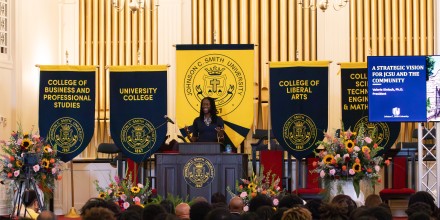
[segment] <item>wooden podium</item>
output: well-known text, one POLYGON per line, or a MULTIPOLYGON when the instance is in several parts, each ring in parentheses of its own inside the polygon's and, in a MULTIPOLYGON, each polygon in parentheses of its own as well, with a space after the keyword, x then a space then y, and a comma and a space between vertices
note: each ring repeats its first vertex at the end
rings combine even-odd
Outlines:
POLYGON ((184 143, 179 145, 179 153, 160 153, 156 154, 157 186, 158 194, 165 197, 169 194, 177 195, 184 199, 188 195, 190 200, 201 195, 210 201, 211 195, 217 192, 222 192, 227 198, 227 202, 231 197, 226 189, 228 185, 232 191, 235 192, 236 182, 243 178, 247 178, 247 171, 248 159, 247 154, 225 153, 220 153, 221 145, 218 143, 184 143))

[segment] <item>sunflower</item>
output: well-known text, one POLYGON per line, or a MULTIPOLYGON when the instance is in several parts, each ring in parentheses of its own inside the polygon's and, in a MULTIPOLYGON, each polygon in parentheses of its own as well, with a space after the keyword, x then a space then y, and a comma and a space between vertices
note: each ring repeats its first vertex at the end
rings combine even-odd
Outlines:
POLYGON ((250 183, 248 186, 249 189, 253 189, 257 187, 256 186, 254 183, 250 183))
POLYGON ((333 155, 328 154, 323 158, 323 162, 326 164, 330 164, 334 158, 333 155))
POLYGON ((16 166, 18 167, 22 167, 23 166, 23 162, 20 160, 16 160, 16 166))
POLYGON ((346 149, 352 149, 355 145, 353 141, 351 140, 349 140, 345 142, 345 145, 346 149))
POLYGON ((124 192, 119 190, 117 192, 118 197, 119 196, 120 196, 124 194, 124 192))
POLYGON ((102 198, 102 199, 106 197, 104 196, 106 196, 104 192, 100 192, 98 196, 98 198, 102 198))
POLYGON ((42 167, 47 168, 45 169, 49 168, 50 162, 49 164, 49 159, 48 161, 45 157, 44 159, 42 159, 41 163, 42 167))
POLYGON ((352 168, 356 173, 361 172, 361 164, 359 163, 354 163, 352 167, 352 168))
POLYGON ((28 149, 31 144, 32 146, 32 141, 30 139, 26 138, 27 139, 23 139, 22 144, 21 146, 25 148, 26 149, 28 149))
POLYGON ((367 146, 363 146, 362 148, 362 152, 366 153, 370 153, 370 148, 367 146))
POLYGON ((131 192, 135 193, 135 194, 140 192, 140 188, 136 186, 132 186, 134 187, 131 187, 131 192))
POLYGON ((51 146, 45 146, 43 149, 44 153, 50 153, 51 148, 49 147, 51 146))

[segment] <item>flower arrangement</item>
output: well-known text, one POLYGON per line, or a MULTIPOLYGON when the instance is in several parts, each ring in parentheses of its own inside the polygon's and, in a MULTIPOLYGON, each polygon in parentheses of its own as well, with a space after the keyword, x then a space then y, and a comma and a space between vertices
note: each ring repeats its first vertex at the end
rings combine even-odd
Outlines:
MULTIPOLYGON (((280 179, 276 174, 272 174, 271 170, 265 173, 264 172, 264 168, 265 167, 261 166, 260 171, 255 174, 255 173, 251 176, 250 180, 246 179, 241 179, 241 185, 238 181, 236 184, 237 195, 241 198, 242 198, 245 205, 243 211, 247 212, 249 209, 249 204, 250 200, 260 194, 265 195, 272 200, 273 206, 277 206, 279 202, 278 197, 281 192, 281 188, 279 187, 280 179)), ((236 196, 236 194, 231 191, 229 187, 227 187, 228 192, 233 196, 236 196)))
POLYGON ((316 168, 310 172, 314 172, 319 173, 320 177, 324 180, 325 189, 329 189, 331 181, 338 180, 352 180, 353 182, 354 189, 358 197, 360 192, 360 180, 366 180, 370 183, 372 187, 376 184, 381 181, 379 173, 383 166, 389 164, 389 160, 385 160, 378 154, 383 148, 378 145, 374 139, 376 132, 375 128, 370 134, 367 134, 367 130, 362 124, 359 128, 358 133, 349 130, 340 133, 339 137, 334 137, 326 133, 324 141, 321 141, 316 144, 323 146, 325 148, 315 155, 319 157, 319 162, 316 162, 312 165, 316 168))
POLYGON ((43 192, 46 199, 52 198, 52 193, 55 187, 55 180, 61 180, 62 176, 61 175, 62 162, 56 156, 56 152, 45 140, 45 139, 37 134, 27 133, 23 133, 21 128, 17 131, 11 133, 11 138, 7 141, 0 141, 0 146, 5 154, 0 157, 0 178, 2 182, 10 180, 11 189, 14 189, 18 185, 13 182, 33 178, 35 182, 43 192))
POLYGON ((106 200, 111 200, 115 202, 124 210, 133 205, 138 205, 143 207, 147 202, 150 195, 151 195, 152 191, 149 186, 149 182, 146 178, 146 184, 144 185, 140 183, 134 183, 132 180, 132 176, 130 172, 125 179, 121 179, 116 175, 113 180, 110 177, 110 183, 105 187, 101 187, 98 180, 95 180, 94 183, 99 194, 99 198, 106 200))

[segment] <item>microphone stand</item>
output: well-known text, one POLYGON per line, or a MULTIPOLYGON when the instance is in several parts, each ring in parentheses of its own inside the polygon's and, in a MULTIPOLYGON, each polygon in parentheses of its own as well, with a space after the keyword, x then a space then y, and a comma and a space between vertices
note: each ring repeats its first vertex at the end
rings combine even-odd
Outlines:
MULTIPOLYGON (((172 121, 171 121, 167 118, 166 117, 166 121, 160 124, 159 126, 155 127, 146 134, 147 138, 151 139, 150 138, 151 134, 169 122, 172 123, 172 121)), ((137 165, 138 168, 136 176, 139 178, 140 177, 139 174, 140 168, 139 170, 140 165, 144 160, 146 155, 148 154, 146 153, 144 153, 143 158, 142 156, 141 163, 140 161, 137 165)))

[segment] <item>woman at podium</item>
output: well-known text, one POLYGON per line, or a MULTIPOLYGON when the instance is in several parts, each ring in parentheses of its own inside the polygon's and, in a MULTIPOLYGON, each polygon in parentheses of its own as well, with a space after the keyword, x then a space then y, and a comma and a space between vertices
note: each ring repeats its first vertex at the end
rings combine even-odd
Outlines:
POLYGON ((200 114, 199 117, 195 118, 192 127, 192 132, 189 131, 188 127, 186 127, 187 133, 190 138, 191 142, 223 142, 224 138, 224 122, 222 118, 217 115, 217 111, 214 99, 210 97, 206 97, 201 100, 200 114))

